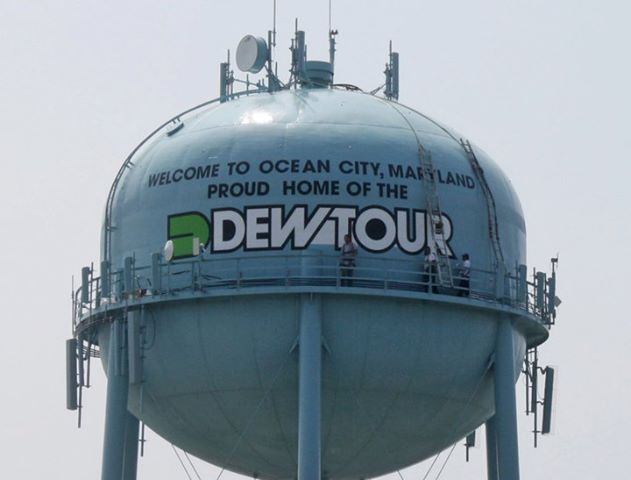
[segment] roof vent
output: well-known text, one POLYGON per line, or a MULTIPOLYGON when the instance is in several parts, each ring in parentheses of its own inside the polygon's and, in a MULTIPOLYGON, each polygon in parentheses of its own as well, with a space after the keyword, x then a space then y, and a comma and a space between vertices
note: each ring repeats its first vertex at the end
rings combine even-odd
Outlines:
POLYGON ((320 61, 305 61, 305 74, 307 79, 304 86, 311 87, 325 87, 330 86, 333 82, 334 73, 332 64, 330 62, 320 61))

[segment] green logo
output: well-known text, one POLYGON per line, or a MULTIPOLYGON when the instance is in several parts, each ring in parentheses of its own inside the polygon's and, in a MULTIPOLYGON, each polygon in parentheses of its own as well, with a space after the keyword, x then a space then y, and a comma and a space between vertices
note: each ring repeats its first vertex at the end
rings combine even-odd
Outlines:
POLYGON ((168 239, 173 240, 174 250, 173 259, 189 257, 193 256, 193 238, 197 237, 201 244, 207 245, 210 237, 210 226, 206 217, 202 214, 198 212, 188 212, 168 216, 168 239))

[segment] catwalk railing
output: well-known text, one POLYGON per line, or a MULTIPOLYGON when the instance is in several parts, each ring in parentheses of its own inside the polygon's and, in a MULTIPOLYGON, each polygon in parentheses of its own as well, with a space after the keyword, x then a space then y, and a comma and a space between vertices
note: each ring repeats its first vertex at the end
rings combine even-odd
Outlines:
POLYGON ((453 281, 448 284, 440 282, 435 270, 426 267, 422 261, 372 257, 359 257, 350 265, 344 265, 339 255, 305 253, 288 255, 212 257, 203 255, 190 259, 165 262, 156 253, 150 264, 137 266, 133 258, 127 257, 122 268, 113 271, 105 261, 101 266, 101 276, 96 276, 93 266, 83 268, 80 287, 73 293, 73 329, 96 313, 141 303, 162 301, 187 294, 197 296, 218 294, 271 293, 314 291, 348 293, 361 293, 426 297, 432 295, 451 296, 511 306, 533 315, 542 323, 549 326, 554 323, 555 310, 555 277, 547 278, 545 273, 533 271, 529 279, 525 265, 518 266, 511 272, 502 273, 472 268, 468 277, 463 275, 460 263, 453 261, 453 281))

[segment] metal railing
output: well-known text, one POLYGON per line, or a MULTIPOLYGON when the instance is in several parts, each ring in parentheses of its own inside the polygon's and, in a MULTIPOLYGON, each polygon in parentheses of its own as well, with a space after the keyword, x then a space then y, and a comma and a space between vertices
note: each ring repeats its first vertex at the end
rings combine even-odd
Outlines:
POLYGON ((124 268, 113 271, 108 267, 104 277, 95 276, 94 267, 86 267, 82 273, 82 284, 73 294, 73 329, 96 313, 115 308, 131 306, 135 303, 159 301, 188 294, 192 295, 237 294, 257 291, 268 293, 312 290, 350 293, 350 288, 359 293, 398 296, 435 295, 457 297, 512 306, 535 316, 545 325, 553 324, 554 305, 549 296, 555 290, 542 272, 534 272, 531 279, 527 279, 525 265, 503 275, 487 270, 471 269, 469 278, 464 276, 454 260, 453 286, 441 285, 436 271, 425 271, 423 261, 373 257, 357 258, 352 266, 342 265, 339 255, 305 253, 289 255, 251 255, 211 258, 203 255, 190 259, 165 262, 156 259, 148 265, 137 266, 133 258, 126 259, 124 268))

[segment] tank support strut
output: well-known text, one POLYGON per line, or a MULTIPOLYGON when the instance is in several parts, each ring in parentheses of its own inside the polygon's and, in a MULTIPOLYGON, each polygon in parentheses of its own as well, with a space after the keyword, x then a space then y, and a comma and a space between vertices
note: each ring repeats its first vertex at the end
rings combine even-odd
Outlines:
POLYGON ((514 331, 510 317, 506 315, 499 320, 496 342, 494 378, 495 384, 495 414, 493 418, 499 480, 519 480, 519 469, 517 423, 515 387, 515 352, 514 331))
POLYGON ((497 446, 495 423, 495 417, 491 417, 486 423, 485 427, 486 439, 487 470, 488 480, 498 480, 498 469, 497 446))
POLYGON ((299 344, 299 407, 298 430, 298 480, 321 480, 321 379, 322 357, 322 328, 321 301, 319 295, 302 294, 301 299, 299 344))
POLYGON ((128 388, 129 382, 126 355, 127 350, 124 340, 123 320, 119 319, 112 323, 110 331, 108 365, 105 428, 103 449, 102 472, 101 480, 135 480, 137 470, 138 436, 139 420, 127 411, 128 388))

